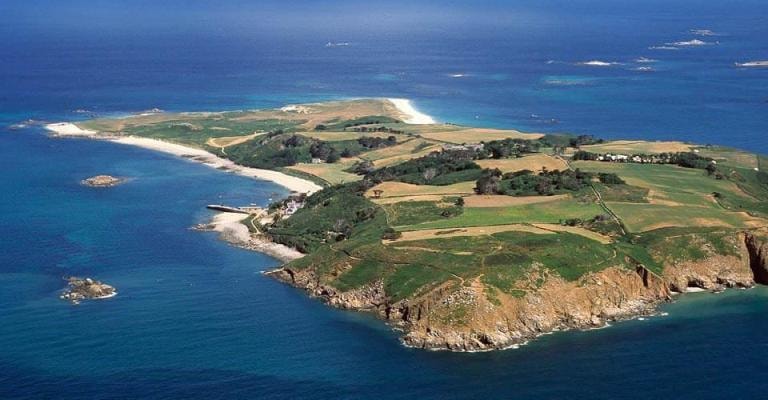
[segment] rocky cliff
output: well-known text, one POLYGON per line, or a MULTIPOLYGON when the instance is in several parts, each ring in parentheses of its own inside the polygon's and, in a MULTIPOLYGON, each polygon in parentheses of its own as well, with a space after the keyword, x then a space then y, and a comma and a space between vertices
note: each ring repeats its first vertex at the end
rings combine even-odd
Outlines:
POLYGON ((764 232, 751 232, 745 234, 745 244, 750 256, 750 268, 756 282, 762 284, 768 284, 768 237, 765 236, 764 232))
POLYGON ((560 330, 604 327, 608 322, 652 313, 659 303, 671 300, 674 292, 684 292, 693 287, 716 291, 731 287, 748 287, 768 281, 768 241, 768 235, 746 231, 730 239, 728 254, 722 254, 709 247, 702 249, 704 257, 694 260, 676 260, 665 262, 663 275, 655 274, 639 264, 634 270, 619 265, 586 275, 575 281, 564 280, 542 265, 535 268, 519 283, 513 295, 485 285, 480 278, 464 282, 455 281, 443 284, 420 296, 390 303, 382 283, 378 281, 352 291, 340 291, 324 283, 313 269, 293 270, 287 266, 271 272, 272 276, 305 290, 333 306, 346 309, 371 311, 403 330, 403 342, 407 345, 422 348, 462 351, 479 351, 505 348, 526 342, 542 334, 560 330))

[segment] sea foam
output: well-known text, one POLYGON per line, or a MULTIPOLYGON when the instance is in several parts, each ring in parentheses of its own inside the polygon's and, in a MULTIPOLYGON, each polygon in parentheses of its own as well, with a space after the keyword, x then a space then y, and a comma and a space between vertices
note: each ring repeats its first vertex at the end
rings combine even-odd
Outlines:
POLYGON ((768 60, 764 61, 751 61, 742 63, 738 63, 734 64, 738 67, 757 68, 764 68, 768 67, 768 60))
POLYGON ((616 62, 609 62, 598 60, 590 60, 592 61, 588 61, 576 63, 576 65, 586 66, 607 67, 618 65, 620 65, 620 63, 616 62))

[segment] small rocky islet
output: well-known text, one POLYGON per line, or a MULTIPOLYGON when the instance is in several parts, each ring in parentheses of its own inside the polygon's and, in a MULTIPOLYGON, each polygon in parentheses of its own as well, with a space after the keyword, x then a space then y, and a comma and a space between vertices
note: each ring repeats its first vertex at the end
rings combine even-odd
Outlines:
POLYGON ((125 182, 125 179, 112 176, 108 175, 98 175, 82 180, 80 183, 85 186, 94 187, 113 187, 125 182))
POLYGON ((102 299, 113 297, 117 294, 116 288, 112 286, 96 280, 89 278, 70 277, 66 279, 68 283, 68 288, 60 295, 60 299, 69 301, 75 304, 79 304, 81 300, 102 299))

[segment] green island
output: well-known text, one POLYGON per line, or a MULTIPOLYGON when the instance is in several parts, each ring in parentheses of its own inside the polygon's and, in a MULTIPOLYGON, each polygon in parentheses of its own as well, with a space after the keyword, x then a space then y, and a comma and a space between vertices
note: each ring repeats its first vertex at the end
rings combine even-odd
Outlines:
POLYGON ((726 147, 669 141, 605 140, 589 135, 541 134, 434 123, 408 124, 408 116, 388 99, 371 99, 299 105, 280 109, 211 113, 163 113, 77 122, 77 128, 103 138, 138 137, 156 139, 203 150, 241 166, 272 170, 313 182, 323 189, 308 193, 296 193, 262 210, 250 210, 239 219, 258 240, 290 247, 304 254, 267 273, 339 308, 372 312, 401 330, 404 344, 421 348, 472 351, 508 348, 554 330, 598 328, 611 321, 653 313, 658 304, 672 300, 676 294, 696 290, 716 291, 768 283, 768 178, 766 157, 726 147))

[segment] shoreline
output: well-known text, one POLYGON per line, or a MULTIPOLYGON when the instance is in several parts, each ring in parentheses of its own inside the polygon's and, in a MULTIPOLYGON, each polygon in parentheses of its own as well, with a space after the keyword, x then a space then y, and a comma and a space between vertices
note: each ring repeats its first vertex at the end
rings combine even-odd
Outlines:
POLYGON ((434 118, 417 110, 409 99, 399 98, 387 98, 386 100, 390 102, 397 110, 400 113, 405 117, 403 121, 405 123, 418 125, 433 124, 437 123, 434 118))
POLYGON ((248 218, 247 214, 224 212, 219 212, 207 223, 200 224, 192 228, 201 231, 210 231, 219 233, 219 239, 239 248, 258 252, 272 257, 282 262, 289 262, 304 256, 305 255, 288 246, 273 242, 256 233, 251 233, 246 225, 242 223, 243 219, 248 218))
MULTIPOLYGON (((218 156, 205 150, 161 140, 135 136, 114 136, 102 135, 96 131, 83 129, 72 122, 61 122, 43 125, 45 129, 53 133, 54 137, 86 138, 110 141, 116 143, 134 146, 169 154, 203 164, 213 168, 256 179, 269 181, 284 187, 291 191, 311 195, 323 188, 313 182, 277 171, 243 166, 232 161, 218 156)), ((385 98, 403 117, 403 121, 409 124, 420 125, 437 123, 433 117, 421 112, 414 107, 410 99, 400 98, 385 98)))
POLYGON ((84 138, 108 141, 121 144, 134 146, 169 154, 203 164, 213 168, 243 176, 272 182, 294 192, 312 194, 323 188, 313 182, 276 171, 242 166, 230 160, 219 157, 214 154, 204 150, 160 140, 133 136, 111 136, 101 135, 97 132, 79 128, 76 124, 64 122, 45 125, 45 129, 52 132, 54 137, 84 138))
MULTIPOLYGON (((171 155, 208 166, 226 172, 230 172, 243 176, 274 183, 296 193, 312 194, 324 188, 313 182, 277 171, 248 167, 237 164, 233 161, 218 156, 205 150, 161 140, 135 136, 103 135, 96 131, 81 128, 72 122, 49 123, 43 126, 53 137, 66 138, 79 138, 109 141, 115 143, 143 148, 171 155)), ((200 224, 196 229, 218 232, 220 239, 234 246, 268 255, 285 263, 305 256, 293 248, 273 242, 250 232, 246 226, 240 222, 243 214, 217 213, 208 224, 200 224)), ((404 122, 411 124, 432 124, 437 123, 432 117, 417 110, 409 99, 397 98, 386 99, 404 118, 404 122)))

